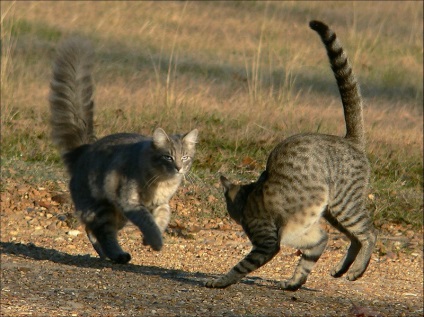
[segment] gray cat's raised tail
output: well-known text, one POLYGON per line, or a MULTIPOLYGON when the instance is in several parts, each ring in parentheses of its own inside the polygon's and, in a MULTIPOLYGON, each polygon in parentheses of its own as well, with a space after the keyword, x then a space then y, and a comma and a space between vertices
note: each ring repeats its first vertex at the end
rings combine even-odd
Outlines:
POLYGON ((319 21, 310 21, 309 26, 319 34, 326 48, 328 57, 337 82, 343 104, 346 127, 346 138, 350 139, 361 146, 365 146, 365 139, 363 118, 362 101, 359 85, 353 72, 348 58, 334 32, 325 24, 319 21))
POLYGON ((93 114, 94 102, 92 101, 93 87, 91 72, 93 68, 94 52, 92 47, 89 41, 76 37, 67 40, 59 46, 53 68, 53 77, 50 86, 51 90, 49 98, 51 114, 52 138, 54 144, 60 149, 62 156, 82 145, 91 143, 96 139, 93 130, 93 114))

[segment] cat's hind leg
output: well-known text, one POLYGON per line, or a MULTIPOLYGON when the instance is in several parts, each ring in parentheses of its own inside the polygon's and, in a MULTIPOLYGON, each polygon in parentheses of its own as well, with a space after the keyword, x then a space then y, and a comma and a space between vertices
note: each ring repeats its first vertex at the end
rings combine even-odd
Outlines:
POLYGON ((340 277, 348 272, 346 278, 352 281, 361 277, 367 268, 373 251, 376 240, 376 234, 371 222, 371 220, 364 209, 363 212, 350 216, 346 216, 340 219, 336 219, 328 210, 324 214, 324 218, 333 226, 348 237, 350 241, 350 245, 344 258, 340 261, 338 265, 331 270, 331 275, 334 277, 340 277))
MULTIPOLYGON (((285 290, 295 291, 305 284, 309 274, 325 249, 328 239, 327 233, 321 229, 318 222, 308 229, 308 231, 300 235, 290 238, 291 241, 295 240, 295 243, 288 244, 301 250, 302 254, 294 273, 290 279, 280 283, 280 287, 285 290)), ((285 245, 284 236, 281 242, 285 245)))
POLYGON ((103 250, 102 249, 99 242, 97 240, 93 233, 86 227, 85 229, 86 231, 87 236, 93 247, 98 254, 101 259, 106 259, 107 257, 103 250))
POLYGON ((114 262, 124 264, 129 262, 131 258, 130 254, 122 250, 122 249, 117 240, 117 231, 122 228, 122 217, 116 214, 120 212, 117 212, 114 207, 106 202, 103 202, 91 207, 92 211, 88 213, 89 217, 85 217, 84 221, 89 238, 92 243, 94 248, 101 258, 106 257, 114 262))
POLYGON ((348 237, 350 241, 350 245, 347 252, 341 261, 331 270, 330 274, 336 278, 340 277, 346 273, 355 259, 361 247, 360 243, 356 237, 354 236, 327 210, 323 215, 326 220, 335 228, 348 237))
POLYGON ((211 279, 206 282, 205 286, 211 288, 225 288, 236 283, 248 274, 262 266, 272 259, 280 250, 280 242, 278 236, 278 232, 274 225, 265 222, 261 223, 259 221, 255 221, 255 231, 250 230, 250 236, 253 247, 250 253, 236 265, 225 275, 216 279, 211 279))
POLYGON ((347 273, 346 279, 352 281, 356 280, 362 276, 366 270, 369 264, 372 254, 377 238, 377 236, 374 229, 371 224, 371 226, 362 231, 357 232, 353 232, 359 241, 361 245, 361 247, 357 255, 355 260, 349 269, 347 273))

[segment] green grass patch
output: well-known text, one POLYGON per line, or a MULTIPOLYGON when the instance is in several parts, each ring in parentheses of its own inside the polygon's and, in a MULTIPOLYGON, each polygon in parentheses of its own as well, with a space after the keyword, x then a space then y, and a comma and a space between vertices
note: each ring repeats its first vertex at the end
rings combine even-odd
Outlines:
POLYGON ((369 205, 374 211, 374 218, 377 225, 379 226, 387 221, 403 224, 410 224, 419 229, 423 223, 423 162, 408 160, 406 158, 401 162, 396 159, 389 159, 381 160, 375 157, 371 157, 372 170, 371 185, 372 200, 369 205))
POLYGON ((18 19, 20 20, 13 21, 10 27, 10 31, 12 36, 19 37, 26 35, 31 35, 35 36, 40 39, 50 41, 56 41, 60 39, 62 35, 61 31, 53 27, 51 27, 43 23, 39 22, 31 22, 24 19, 18 19))
POLYGON ((96 86, 95 128, 98 136, 119 132, 138 132, 149 135, 158 125, 170 133, 183 133, 197 127, 200 133, 200 140, 191 178, 196 198, 214 215, 225 215, 222 194, 217 184, 220 173, 240 182, 253 181, 264 168, 270 151, 282 139, 300 132, 317 132, 343 135, 344 129, 340 100, 336 84, 320 39, 306 24, 311 17, 328 16, 327 22, 333 26, 351 59, 365 98, 368 145, 372 167, 369 207, 373 210, 376 224, 394 222, 421 227, 423 222, 422 107, 423 100, 422 51, 422 5, 418 3, 362 3, 360 11, 352 13, 352 3, 331 6, 331 16, 326 4, 318 2, 166 2, 135 2, 110 4, 106 2, 18 2, 2 3, 1 47, 2 51, 1 110, 2 173, 4 177, 24 178, 29 175, 31 182, 62 178, 64 171, 57 149, 52 145, 49 135, 48 93, 52 62, 56 45, 65 35, 83 34, 92 40, 97 54, 94 75, 96 86), (211 194, 220 200, 214 203, 211 194))

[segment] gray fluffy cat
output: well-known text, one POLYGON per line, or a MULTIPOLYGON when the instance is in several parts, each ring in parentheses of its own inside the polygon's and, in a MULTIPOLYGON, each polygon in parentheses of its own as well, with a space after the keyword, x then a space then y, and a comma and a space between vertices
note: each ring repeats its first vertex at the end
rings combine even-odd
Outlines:
POLYGON ((242 226, 253 245, 252 251, 224 276, 207 281, 206 287, 223 288, 238 282, 243 277, 268 262, 279 252, 281 243, 301 250, 302 254, 292 278, 281 283, 281 289, 297 290, 306 282, 308 275, 326 247, 328 239, 319 222, 322 217, 350 239, 350 246, 344 258, 331 271, 332 276, 339 277, 346 273, 347 279, 352 281, 362 276, 368 266, 376 240, 376 234, 370 216, 365 208, 365 201, 370 171, 369 163, 366 156, 361 97, 359 87, 347 57, 334 32, 321 22, 312 21, 309 26, 319 34, 326 48, 330 63, 337 81, 343 105, 347 132, 345 137, 319 134, 302 134, 292 136, 275 147, 268 159, 266 169, 255 183, 247 185, 236 185, 229 182, 225 177, 220 177, 224 188, 228 212, 233 219, 242 226))
POLYGON ((108 258, 117 263, 127 263, 132 257, 121 249, 117 239, 117 233, 124 226, 128 219, 137 226, 143 234, 144 244, 149 245, 155 250, 159 250, 163 247, 162 235, 168 224, 171 213, 168 203, 192 165, 198 133, 196 129, 184 135, 168 135, 160 128, 155 130, 152 137, 143 136, 138 134, 123 133, 106 136, 96 141, 93 130, 93 112, 94 104, 92 100, 93 86, 91 77, 94 55, 92 47, 87 40, 72 38, 63 43, 58 49, 58 55, 54 63, 50 97, 52 136, 53 142, 60 148, 63 160, 71 176, 70 191, 78 215, 85 227, 88 236, 93 246, 101 258, 108 258))

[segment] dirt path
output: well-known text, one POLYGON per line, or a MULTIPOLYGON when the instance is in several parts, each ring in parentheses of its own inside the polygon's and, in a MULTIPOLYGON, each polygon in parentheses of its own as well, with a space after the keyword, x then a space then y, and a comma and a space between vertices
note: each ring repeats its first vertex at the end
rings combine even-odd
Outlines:
MULTIPOLYGON (((230 316, 423 316, 423 271, 422 232, 415 232, 409 229, 388 224, 380 235, 379 241, 368 270, 362 279, 354 282, 332 278, 329 274, 330 268, 341 258, 346 247, 346 240, 333 231, 327 249, 311 274, 305 287, 296 292, 286 292, 277 288, 277 282, 291 276, 298 259, 293 249, 285 248, 267 265, 246 278, 240 283, 223 290, 209 289, 203 286, 206 279, 226 272, 250 250, 250 245, 240 228, 226 219, 198 219, 197 224, 192 221, 173 220, 165 238, 166 245, 161 252, 155 252, 141 245, 140 233, 130 224, 120 234, 123 247, 131 253, 133 258, 128 265, 118 265, 98 259, 82 230, 66 212, 72 210, 65 195, 53 195, 43 188, 33 188, 6 181, 2 192, 1 235, 1 316, 230 316)), ((173 202, 173 208, 178 208, 185 202, 173 202)))

